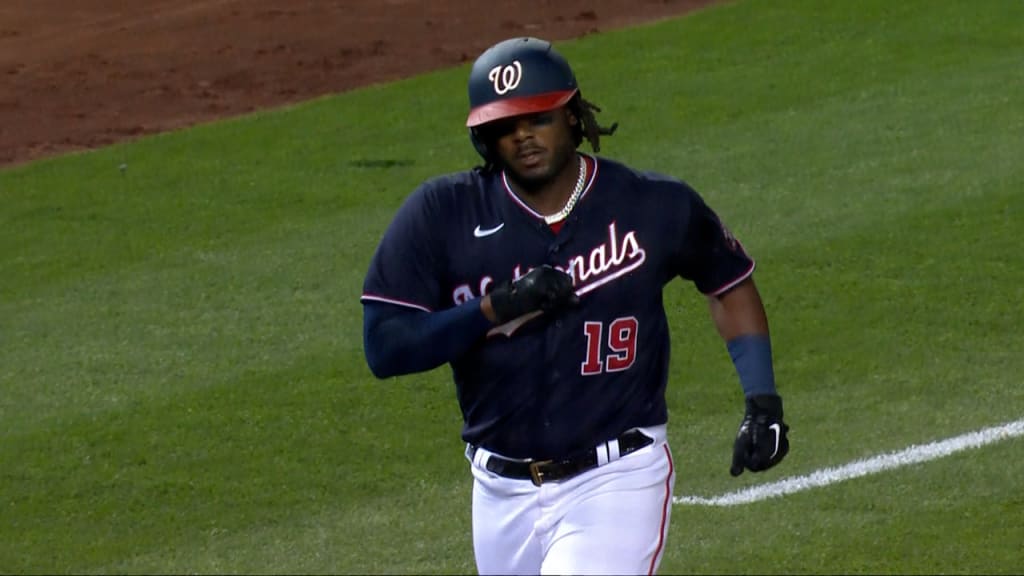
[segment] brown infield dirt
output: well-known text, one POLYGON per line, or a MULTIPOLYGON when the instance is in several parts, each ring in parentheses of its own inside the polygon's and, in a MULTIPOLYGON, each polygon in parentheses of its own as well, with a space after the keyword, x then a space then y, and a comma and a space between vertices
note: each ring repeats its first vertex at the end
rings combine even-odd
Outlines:
POLYGON ((140 136, 299 101, 470 61, 489 45, 509 37, 527 35, 557 41, 674 16, 711 4, 714 0, 80 0, 3 0, 0 4, 0 167, 71 151, 93 148, 140 136))

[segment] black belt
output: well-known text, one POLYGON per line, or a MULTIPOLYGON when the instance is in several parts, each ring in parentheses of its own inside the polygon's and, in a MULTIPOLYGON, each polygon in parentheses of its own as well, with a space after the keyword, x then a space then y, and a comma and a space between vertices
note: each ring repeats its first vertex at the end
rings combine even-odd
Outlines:
MULTIPOLYGON (((488 459, 485 466, 488 471, 503 477, 514 479, 531 479, 534 485, 539 486, 544 483, 565 480, 599 466, 598 451, 606 449, 606 444, 594 449, 561 459, 543 460, 526 460, 508 459, 492 453, 488 459)), ((624 433, 617 438, 620 458, 652 444, 654 439, 637 430, 631 430, 624 433)), ((469 449, 468 457, 472 459, 478 448, 474 446, 469 449)))

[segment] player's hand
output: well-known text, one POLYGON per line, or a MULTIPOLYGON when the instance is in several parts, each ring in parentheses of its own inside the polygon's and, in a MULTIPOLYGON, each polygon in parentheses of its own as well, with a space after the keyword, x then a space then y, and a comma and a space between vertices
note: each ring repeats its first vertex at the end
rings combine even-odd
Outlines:
POLYGON ((789 442, 787 436, 789 428, 783 421, 783 409, 781 397, 774 395, 762 395, 746 398, 746 411, 734 442, 733 458, 730 472, 732 476, 739 476, 745 468, 754 473, 769 469, 783 460, 789 450, 789 442))
POLYGON ((575 293, 571 276, 548 265, 542 265, 514 281, 508 281, 496 287, 489 294, 498 325, 503 324, 526 314, 537 311, 549 312, 578 303, 578 297, 575 293))

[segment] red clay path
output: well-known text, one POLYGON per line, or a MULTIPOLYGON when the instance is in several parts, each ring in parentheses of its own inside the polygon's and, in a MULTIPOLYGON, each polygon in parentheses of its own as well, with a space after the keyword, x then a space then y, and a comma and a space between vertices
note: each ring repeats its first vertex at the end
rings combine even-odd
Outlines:
POLYGON ((0 5, 0 167, 69 151, 95 147, 138 136, 294 102, 472 60, 482 49, 508 36, 531 35, 555 41, 678 15, 713 2, 706 0, 4 0, 0 5))

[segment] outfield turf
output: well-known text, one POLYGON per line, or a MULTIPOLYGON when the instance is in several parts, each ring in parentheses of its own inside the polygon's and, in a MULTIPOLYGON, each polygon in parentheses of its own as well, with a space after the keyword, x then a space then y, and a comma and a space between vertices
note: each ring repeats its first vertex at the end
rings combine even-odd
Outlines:
MULTIPOLYGON (((359 293, 372 250, 403 197, 428 175, 467 168, 477 161, 463 126, 467 66, 295 106, 0 172, 0 573, 463 573, 473 571, 469 518, 470 479, 458 435, 460 422, 448 369, 385 381, 375 381, 363 362, 359 293)), ((1024 418, 1024 256, 1024 2, 745 0, 653 25, 588 37, 558 46, 572 61, 586 97, 602 106, 601 121, 621 123, 601 153, 685 179, 701 192, 758 261, 757 279, 770 314, 780 389, 785 396, 793 450, 781 467, 757 476, 728 477, 729 447, 743 408, 733 369, 696 290, 680 281, 665 294, 674 334, 669 433, 678 469, 677 494, 709 496, 1024 418)), ((1012 439, 982 449, 773 500, 728 508, 676 505, 662 573, 1019 573, 1024 563, 1024 440, 1012 439)))

